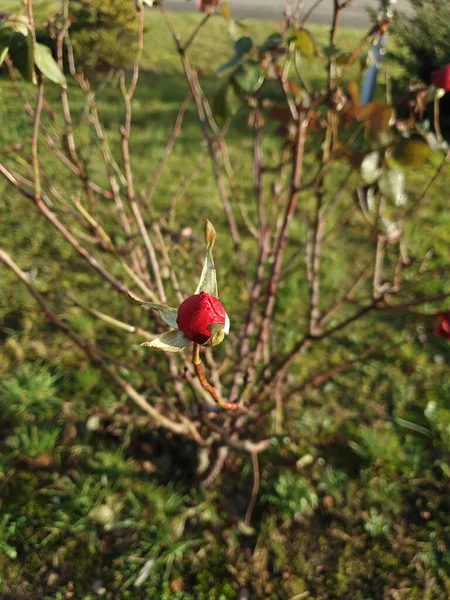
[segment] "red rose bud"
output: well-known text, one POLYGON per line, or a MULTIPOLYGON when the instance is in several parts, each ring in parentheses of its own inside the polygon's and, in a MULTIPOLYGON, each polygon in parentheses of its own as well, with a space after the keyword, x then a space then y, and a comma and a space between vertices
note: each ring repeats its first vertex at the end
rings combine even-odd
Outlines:
POLYGON ((221 302, 216 298, 204 292, 202 292, 186 299, 180 306, 178 310, 177 323, 179 330, 189 339, 199 344, 204 344, 210 339, 211 335, 210 326, 214 324, 224 324, 224 333, 228 335, 230 326, 229 319, 221 302))
POLYGON ((434 335, 440 336, 447 340, 450 340, 450 312, 444 314, 438 315, 438 319, 439 323, 437 327, 434 331, 434 335))
POLYGON ((433 85, 438 88, 444 89, 446 92, 450 91, 450 63, 440 68, 431 72, 430 76, 430 80, 433 85))

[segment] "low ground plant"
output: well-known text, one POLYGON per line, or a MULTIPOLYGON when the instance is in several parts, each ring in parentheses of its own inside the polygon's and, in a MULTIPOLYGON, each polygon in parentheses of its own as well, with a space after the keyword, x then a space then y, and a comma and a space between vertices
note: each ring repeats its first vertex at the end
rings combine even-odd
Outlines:
POLYGON ((437 97, 433 88, 392 97, 389 81, 365 107, 359 103, 359 60, 391 25, 385 13, 351 45, 339 36, 339 18, 348 3, 336 0, 328 39, 308 26, 308 14, 292 5, 277 28, 264 33, 232 18, 224 2, 213 17, 210 3, 200 3, 204 14, 187 29, 168 13, 163 2, 152 8, 172 47, 168 72, 140 72, 141 58, 146 62, 145 2, 136 2, 136 52, 132 68, 92 81, 76 64, 71 41, 70 2, 51 20, 48 45, 37 39, 31 2, 3 19, 1 33, 6 115, 14 115, 15 127, 7 130, 0 162, 6 230, 0 250, 4 380, 1 384, 3 517, 0 523, 1 575, 8 597, 243 598, 250 592, 255 598, 447 598, 449 587, 446 541, 448 537, 448 346, 449 326, 447 173, 448 149, 438 125, 425 122, 422 107, 437 97), (167 142, 160 140, 159 116, 150 109, 179 101, 167 142), (209 27, 226 31, 228 56, 216 64, 209 27), (197 42, 210 50, 193 54, 197 42))

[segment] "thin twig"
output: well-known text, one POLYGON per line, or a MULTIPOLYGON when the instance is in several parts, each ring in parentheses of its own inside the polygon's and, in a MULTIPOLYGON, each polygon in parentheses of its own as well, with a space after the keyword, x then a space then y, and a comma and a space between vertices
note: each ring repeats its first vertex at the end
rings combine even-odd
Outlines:
POLYGON ((147 231, 139 206, 136 200, 133 181, 133 177, 130 162, 128 139, 125 126, 120 129, 122 144, 121 144, 124 167, 127 184, 127 198, 134 216, 151 264, 159 297, 162 304, 166 303, 166 296, 159 265, 154 246, 147 231))
POLYGON ((260 475, 259 468, 258 453, 254 452, 251 452, 253 471, 253 483, 251 499, 245 515, 245 521, 246 526, 250 526, 251 519, 254 508, 256 504, 260 483, 260 475))
MULTIPOLYGON (((34 179, 34 196, 36 201, 39 201, 41 197, 41 178, 38 151, 38 143, 40 124, 44 93, 44 84, 41 76, 39 76, 38 93, 37 92, 36 106, 34 112, 32 134, 31 150, 33 175, 34 179)), ((31 0, 29 2, 29 7, 31 7, 31 0)), ((30 20, 33 18, 30 15, 30 20)))
POLYGON ((228 222, 235 252, 245 284, 248 288, 249 283, 246 266, 246 262, 242 253, 240 235, 228 195, 223 180, 214 147, 213 141, 208 130, 208 125, 202 98, 202 94, 197 75, 192 69, 186 56, 178 34, 176 32, 168 15, 163 2, 161 2, 160 9, 181 59, 186 78, 195 103, 204 141, 207 146, 213 169, 214 176, 219 194, 228 222))
POLYGON ((313 3, 302 18, 299 24, 301 28, 304 25, 315 10, 322 2, 324 0, 316 0, 313 3))
POLYGON ((191 92, 188 92, 179 109, 174 126, 164 149, 162 157, 154 173, 148 190, 146 193, 146 200, 149 205, 151 201, 165 167, 168 159, 171 154, 174 147, 175 143, 181 132, 181 127, 185 113, 191 99, 191 92))
POLYGON ((262 320, 257 338, 257 344, 254 352, 253 367, 255 366, 259 358, 259 354, 268 336, 268 328, 275 304, 275 299, 281 268, 283 253, 286 245, 288 232, 296 207, 302 175, 305 138, 308 120, 304 114, 300 120, 297 136, 296 148, 293 157, 293 172, 289 198, 286 208, 282 227, 277 242, 274 255, 274 260, 269 279, 268 292, 262 320))
POLYGON ((47 318, 55 325, 66 333, 75 343, 79 348, 83 350, 92 362, 97 366, 114 382, 145 412, 151 416, 156 426, 161 426, 175 433, 189 437, 188 429, 185 424, 178 423, 161 414, 147 402, 147 401, 133 386, 118 375, 117 370, 112 370, 99 355, 91 342, 87 342, 71 329, 67 324, 57 317, 49 307, 43 297, 36 289, 27 276, 14 261, 4 250, 0 248, 0 260, 9 267, 26 286, 30 293, 41 306, 47 318))
POLYGON ((32 201, 44 216, 63 236, 74 248, 83 259, 87 261, 90 265, 96 271, 107 281, 111 284, 114 289, 128 296, 132 295, 130 291, 124 284, 112 276, 76 239, 42 200, 36 198, 19 185, 17 181, 4 165, 0 164, 0 174, 16 189, 25 197, 32 201))
POLYGON ((213 15, 210 13, 206 13, 200 22, 197 24, 193 31, 184 45, 184 52, 186 52, 189 47, 195 39, 195 38, 200 31, 210 18, 213 15))

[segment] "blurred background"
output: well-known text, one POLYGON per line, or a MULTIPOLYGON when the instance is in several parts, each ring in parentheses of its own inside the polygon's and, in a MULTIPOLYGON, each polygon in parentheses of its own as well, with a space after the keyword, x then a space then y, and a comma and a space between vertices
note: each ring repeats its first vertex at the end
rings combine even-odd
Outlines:
MULTIPOLYGON (((394 313, 340 338, 326 345, 326 359, 339 363, 343 349, 352 352, 372 334, 374 344, 389 338, 391 351, 359 361, 316 386, 305 385, 286 407, 283 428, 269 426, 270 447, 260 456, 260 488, 250 523, 245 517, 255 480, 250 454, 224 452, 223 447, 199 448, 194 442, 162 429, 150 429, 147 417, 129 405, 127 399, 48 318, 9 269, 0 263, 0 599, 73 599, 276 600, 447 600, 450 596, 450 345, 444 336, 433 335, 435 320, 394 313)), ((145 8, 144 39, 129 142, 135 188, 152 194, 147 226, 157 219, 183 284, 193 290, 200 274, 203 245, 200 218, 211 218, 218 232, 216 258, 221 296, 233 323, 241 323, 245 296, 227 226, 178 53, 157 6, 145 8), (158 172, 183 102, 187 102, 165 170, 158 172)), ((0 184, 0 246, 12 255, 61 318, 86 339, 96 341, 115 359, 114 368, 121 377, 144 390, 149 403, 160 403, 167 366, 151 352, 143 353, 135 336, 115 329, 85 310, 85 306, 152 329, 146 314, 116 297, 25 198, 1 179, 0 184)), ((96 108, 114 161, 118 160, 124 111, 120 76, 130 77, 137 46, 136 5, 125 0, 70 0, 70 35, 77 66, 83 71, 96 98, 96 108)), ((434 0, 399 1, 378 76, 377 100, 412 85, 429 86, 430 72, 450 62, 450 3, 434 0)), ((279 30, 285 4, 283 0, 231 0, 200 29, 187 54, 211 100, 222 84, 217 69, 230 59, 234 41, 245 33, 257 46, 279 30)), ((418 292, 447 293, 450 245, 449 168, 430 189, 419 223, 409 230, 430 279, 418 292)), ((34 107, 35 89, 18 74, 19 90, 5 62, 0 69, 0 158, 27 186, 32 132, 26 103, 34 107)), ((253 217, 251 172, 252 134, 242 110, 225 131, 230 161, 239 177, 236 192, 244 207, 240 222, 253 217)), ((92 132, 87 96, 68 78, 74 130, 90 175, 107 188, 101 144, 92 132)), ((306 24, 318 51, 307 65, 307 85, 313 89, 326 85, 323 50, 328 47, 332 1, 322 1, 306 24)), ((343 13, 336 45, 349 54, 372 24, 380 3, 355 0, 343 13)), ((284 282, 274 317, 281 338, 279 352, 290 350, 298 307, 306 298, 300 277, 284 282)), ((39 148, 43 185, 55 192, 48 205, 72 190, 67 168, 43 140, 39 148)), ((341 282, 364 243, 358 235, 341 251, 335 237, 325 261, 326 286, 341 282)), ((197 1, 167 0, 172 25, 185 41, 205 18, 197 1)), ((57 52, 53 31, 61 3, 36 0, 33 4, 37 41, 57 52)), ((441 158, 433 156, 418 168, 408 167, 406 193, 412 197, 433 177, 441 158)), ((49 135, 60 133, 63 120, 50 114, 59 101, 60 87, 48 82, 44 110, 49 135)), ((301 385, 324 359, 315 349, 295 369, 290 383, 301 385)), ((265 156, 277 162, 280 142, 273 123, 263 146, 265 156)), ((448 139, 449 93, 440 100, 440 122, 443 138, 448 139)), ((357 60, 348 77, 361 83, 367 64, 357 60)), ((2 0, 3 16, 21 11, 20 1, 2 0)), ((126 245, 121 232, 105 213, 114 243, 126 245)), ((230 361, 226 341, 214 355, 218 365, 230 361)), ((343 205, 355 206, 354 188, 343 186, 343 205)), ((434 122, 433 102, 425 108, 424 121, 434 122)), ((335 169, 333 190, 343 183, 342 171, 335 169)), ((305 169, 311 171, 317 157, 307 156, 305 169)), ((68 77, 69 59, 65 54, 63 68, 68 77)), ((304 14, 315 3, 304 2, 304 14)), ((301 223, 293 231, 302 236, 301 223)))

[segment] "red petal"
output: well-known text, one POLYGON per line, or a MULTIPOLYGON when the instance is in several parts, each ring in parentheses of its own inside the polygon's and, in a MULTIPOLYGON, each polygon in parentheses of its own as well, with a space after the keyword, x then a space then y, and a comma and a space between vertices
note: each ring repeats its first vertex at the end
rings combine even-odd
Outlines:
POLYGON ((432 71, 430 75, 430 80, 432 84, 439 88, 441 88, 447 91, 450 91, 450 64, 447 64, 439 69, 432 71))
POLYGON ((179 328, 188 338, 197 343, 202 344, 206 343, 209 339, 211 334, 208 328, 211 324, 218 323, 225 323, 226 319, 226 314, 224 308, 218 299, 203 292, 201 292, 186 299, 180 306, 178 310, 177 324, 179 328))

